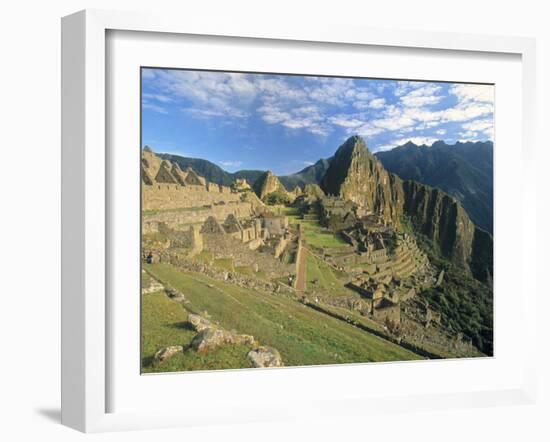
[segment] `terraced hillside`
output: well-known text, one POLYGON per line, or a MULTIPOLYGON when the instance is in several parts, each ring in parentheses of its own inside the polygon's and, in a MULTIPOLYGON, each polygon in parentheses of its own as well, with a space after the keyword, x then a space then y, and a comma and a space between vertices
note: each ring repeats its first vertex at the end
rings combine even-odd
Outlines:
POLYGON ((397 345, 340 320, 309 308, 290 296, 283 294, 267 294, 214 279, 200 273, 184 272, 169 264, 147 264, 143 267, 163 284, 168 284, 185 295, 186 304, 163 298, 161 293, 144 295, 142 306, 143 324, 143 368, 144 372, 210 369, 214 363, 216 368, 245 368, 251 366, 246 358, 247 348, 239 345, 227 345, 212 353, 202 354, 191 351, 185 351, 169 361, 168 365, 159 368, 152 364, 153 355, 158 348, 169 345, 188 346, 195 334, 186 324, 187 313, 192 312, 208 316, 211 321, 226 329, 254 336, 259 343, 278 349, 285 365, 308 365, 422 359, 418 355, 397 345))

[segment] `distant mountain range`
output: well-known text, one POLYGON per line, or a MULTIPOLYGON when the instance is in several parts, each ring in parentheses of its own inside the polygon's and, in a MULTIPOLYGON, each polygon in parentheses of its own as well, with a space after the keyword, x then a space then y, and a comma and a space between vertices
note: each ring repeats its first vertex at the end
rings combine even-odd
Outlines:
MULTIPOLYGON (((177 163, 182 170, 190 167, 208 180, 217 184, 228 186, 232 184, 237 178, 245 179, 253 186, 255 182, 265 174, 266 170, 242 170, 232 173, 224 171, 222 168, 207 160, 194 158, 183 157, 171 154, 158 154, 159 157, 177 163)), ((307 184, 318 184, 324 175, 330 163, 330 159, 321 159, 314 164, 294 174, 278 177, 281 182, 288 191, 292 191, 296 186, 302 188, 307 184)))
MULTIPOLYGON (((388 171, 394 173, 404 180, 411 180, 440 189, 458 199, 474 223, 491 234, 493 230, 493 143, 489 141, 485 142, 468 142, 449 145, 442 141, 438 141, 431 146, 419 146, 410 142, 389 151, 374 154, 388 171)), ((215 164, 207 160, 183 157, 170 154, 158 154, 162 158, 175 162, 183 169, 191 167, 211 182, 228 186, 237 178, 244 178, 252 185, 265 174, 265 170, 243 170, 232 173, 227 172, 215 164)), ((294 174, 277 177, 287 190, 291 191, 297 186, 302 188, 307 184, 320 184, 331 163, 332 158, 322 159, 294 174)))
POLYGON ((419 146, 410 142, 386 152, 380 152, 375 155, 382 163, 387 170, 406 180, 412 180, 438 188, 453 196, 459 200, 475 224, 488 232, 492 233, 493 229, 493 143, 489 141, 485 142, 468 142, 449 145, 439 140, 431 146, 419 146))

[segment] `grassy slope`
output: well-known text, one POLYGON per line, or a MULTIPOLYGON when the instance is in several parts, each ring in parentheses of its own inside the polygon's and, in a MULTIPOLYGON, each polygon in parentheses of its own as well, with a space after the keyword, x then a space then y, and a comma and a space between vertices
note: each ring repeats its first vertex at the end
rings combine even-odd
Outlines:
POLYGON ((355 295, 355 292, 343 286, 342 282, 338 277, 338 272, 310 253, 308 253, 306 258, 307 262, 306 269, 306 288, 309 290, 321 290, 326 293, 336 296, 344 296, 355 295), (315 284, 314 281, 318 281, 315 284))
POLYGON ((207 353, 199 353, 189 350, 177 355, 162 365, 152 365, 152 357, 159 348, 171 345, 181 345, 185 347, 190 343, 196 332, 186 325, 187 313, 180 303, 170 299, 162 292, 142 296, 142 369, 143 373, 157 372, 217 369, 224 369, 250 367, 246 355, 250 349, 245 346, 238 345, 232 346, 225 346, 215 351, 207 353))
POLYGON ((184 274, 168 264, 147 265, 148 269, 162 281, 166 281, 183 292, 194 310, 198 312, 208 311, 214 321, 218 321, 224 328, 255 336, 263 344, 273 346, 279 350, 286 365, 307 365, 352 362, 385 361, 419 359, 417 355, 389 342, 365 332, 343 322, 312 310, 291 299, 282 296, 264 295, 254 291, 218 281, 201 274, 184 274))
POLYGON ((286 207, 281 210, 289 219, 290 224, 301 224, 304 231, 306 242, 309 246, 320 248, 326 247, 331 248, 347 247, 349 245, 340 237, 335 235, 320 225, 318 221, 308 220, 303 220, 296 209, 292 207, 286 207))
POLYGON ((320 226, 318 222, 306 221, 302 220, 301 222, 305 234, 306 244, 319 248, 323 248, 325 247, 332 248, 347 247, 348 245, 343 239, 326 230, 320 226))

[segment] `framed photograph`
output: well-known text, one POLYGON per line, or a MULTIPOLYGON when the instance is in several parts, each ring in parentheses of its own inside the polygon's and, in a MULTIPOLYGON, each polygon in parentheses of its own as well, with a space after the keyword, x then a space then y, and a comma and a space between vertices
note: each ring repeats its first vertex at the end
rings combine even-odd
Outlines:
POLYGON ((63 127, 62 422, 85 432, 368 413, 532 402, 535 380, 532 359, 536 294, 534 286, 534 197, 529 170, 534 141, 534 42, 530 39, 380 30, 313 25, 299 29, 244 23, 213 24, 206 21, 102 11, 85 11, 63 18, 63 127))

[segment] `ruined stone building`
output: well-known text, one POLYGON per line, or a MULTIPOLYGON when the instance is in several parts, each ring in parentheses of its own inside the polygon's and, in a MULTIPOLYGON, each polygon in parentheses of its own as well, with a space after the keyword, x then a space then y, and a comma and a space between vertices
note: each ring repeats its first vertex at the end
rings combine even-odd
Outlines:
POLYGON ((142 197, 142 210, 163 210, 167 209, 200 207, 209 204, 226 203, 232 201, 236 203, 240 203, 240 195, 232 192, 229 187, 207 182, 205 178, 197 174, 193 169, 181 170, 177 163, 164 160, 159 157, 148 148, 144 148, 142 152, 141 167, 142 197))
POLYGON ((281 215, 277 215, 270 213, 266 212, 261 215, 263 229, 264 228, 270 236, 279 236, 283 235, 288 228, 289 224, 287 216, 281 215))
POLYGON ((247 191, 253 190, 252 189, 252 188, 246 179, 237 178, 233 184, 232 189, 238 192, 247 191))

